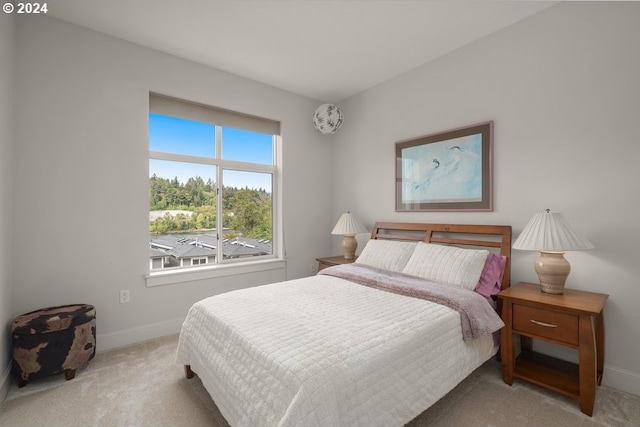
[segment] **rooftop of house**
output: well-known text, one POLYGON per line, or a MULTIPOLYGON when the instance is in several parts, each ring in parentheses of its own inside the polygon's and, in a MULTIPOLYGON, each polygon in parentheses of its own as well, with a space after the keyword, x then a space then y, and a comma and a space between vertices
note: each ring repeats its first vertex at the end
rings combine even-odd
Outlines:
MULTIPOLYGON (((217 253, 217 239, 215 235, 200 234, 196 235, 181 235, 162 235, 150 240, 149 245, 151 258, 156 258, 169 255, 179 259, 186 258, 209 256, 215 256, 217 253)), ((270 254, 272 253, 272 240, 237 237, 223 240, 223 251, 224 257, 233 258, 244 256, 270 254)))

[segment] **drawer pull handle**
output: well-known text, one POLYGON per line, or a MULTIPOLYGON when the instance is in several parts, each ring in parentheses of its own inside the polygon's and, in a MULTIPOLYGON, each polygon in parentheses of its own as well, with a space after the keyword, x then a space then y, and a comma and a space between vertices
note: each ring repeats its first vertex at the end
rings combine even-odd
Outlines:
POLYGON ((554 328, 558 327, 558 325, 550 323, 543 322, 531 319, 530 321, 535 324, 545 327, 554 328))

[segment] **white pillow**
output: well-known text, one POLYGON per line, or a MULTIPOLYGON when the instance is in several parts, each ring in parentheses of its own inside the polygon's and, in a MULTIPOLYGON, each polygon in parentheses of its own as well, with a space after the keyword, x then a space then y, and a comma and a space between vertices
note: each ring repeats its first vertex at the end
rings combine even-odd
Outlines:
POLYGON ((413 252, 418 242, 412 242, 388 240, 371 239, 367 243, 362 252, 357 259, 356 263, 367 265, 379 268, 398 272, 402 271, 413 252))
POLYGON ((425 278, 436 282, 453 285, 467 289, 474 290, 477 285, 485 264, 489 251, 458 248, 458 247, 419 242, 402 272, 408 274, 425 278))

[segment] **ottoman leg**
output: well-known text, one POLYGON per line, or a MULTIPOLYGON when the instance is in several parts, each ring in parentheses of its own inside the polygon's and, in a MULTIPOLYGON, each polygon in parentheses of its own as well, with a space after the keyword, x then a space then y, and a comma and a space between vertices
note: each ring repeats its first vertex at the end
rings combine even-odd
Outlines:
POLYGON ((70 380, 74 378, 75 376, 75 369, 69 369, 71 370, 66 370, 64 371, 66 380, 70 380))

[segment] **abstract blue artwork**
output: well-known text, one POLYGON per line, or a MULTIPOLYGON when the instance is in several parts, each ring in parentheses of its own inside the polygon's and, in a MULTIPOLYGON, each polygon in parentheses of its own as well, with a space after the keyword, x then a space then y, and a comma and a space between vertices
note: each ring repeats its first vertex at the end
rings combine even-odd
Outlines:
POLYGON ((402 142, 396 143, 396 210, 491 210, 492 122, 402 142))

